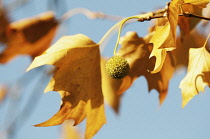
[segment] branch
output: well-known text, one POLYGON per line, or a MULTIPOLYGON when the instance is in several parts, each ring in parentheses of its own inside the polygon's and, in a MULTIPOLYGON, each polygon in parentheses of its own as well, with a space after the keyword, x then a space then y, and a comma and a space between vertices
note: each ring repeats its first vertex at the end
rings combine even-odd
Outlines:
POLYGON ((60 19, 60 21, 61 23, 65 21, 73 16, 78 14, 82 14, 91 19, 104 19, 116 21, 120 21, 120 20, 124 19, 124 17, 118 16, 109 15, 101 12, 94 12, 89 10, 85 8, 77 8, 70 10, 64 14, 63 15, 60 19))
POLYGON ((190 12, 183 12, 183 14, 179 14, 179 16, 192 17, 198 18, 206 20, 210 20, 210 18, 201 16, 199 15, 194 14, 190 12))
POLYGON ((192 12, 185 12, 182 7, 182 5, 179 5, 179 7, 181 11, 182 14, 179 14, 179 16, 192 17, 198 18, 206 20, 210 20, 210 18, 205 17, 191 13, 192 12))
POLYGON ((138 19, 137 21, 141 22, 153 20, 151 19, 162 18, 163 18, 167 16, 167 6, 166 8, 157 10, 158 11, 152 12, 151 13, 152 16, 143 17, 138 19))
POLYGON ((146 21, 150 21, 151 19, 162 18, 167 16, 165 15, 155 15, 153 16, 143 17, 138 19, 137 21, 142 22, 146 21))
MULTIPOLYGON (((192 17, 198 18, 206 20, 210 20, 210 18, 201 16, 199 15, 194 14, 190 12, 183 12, 183 14, 179 14, 179 16, 192 17)), ((167 17, 164 15, 152 15, 154 16, 143 17, 138 19, 137 21, 142 22, 146 21, 150 21, 151 19, 160 18, 167 17)))

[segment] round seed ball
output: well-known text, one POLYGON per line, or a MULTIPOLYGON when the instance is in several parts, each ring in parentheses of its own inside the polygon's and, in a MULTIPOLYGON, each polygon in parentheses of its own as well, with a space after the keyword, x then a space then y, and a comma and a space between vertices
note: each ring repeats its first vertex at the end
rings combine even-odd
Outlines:
POLYGON ((105 66, 107 74, 111 76, 112 78, 117 79, 121 79, 125 77, 128 73, 130 69, 130 67, 128 63, 123 57, 118 56, 114 56, 110 58, 106 64, 106 68, 105 66))

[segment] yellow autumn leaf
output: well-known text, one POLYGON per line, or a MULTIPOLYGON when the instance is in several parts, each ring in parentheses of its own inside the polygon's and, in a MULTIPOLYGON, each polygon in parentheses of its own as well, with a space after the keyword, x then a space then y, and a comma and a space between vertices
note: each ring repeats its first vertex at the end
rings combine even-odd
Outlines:
POLYGON ((168 10, 167 16, 170 24, 170 29, 172 36, 171 40, 172 38, 174 42, 173 42, 172 46, 169 45, 168 47, 175 47, 176 31, 177 26, 178 22, 179 12, 179 4, 183 3, 179 0, 173 0, 170 4, 168 10))
POLYGON ((205 43, 206 37, 204 37, 204 35, 195 30, 192 30, 189 35, 183 36, 181 36, 177 37, 177 48, 173 51, 172 52, 173 55, 175 59, 176 63, 176 68, 182 67, 184 67, 182 66, 187 67, 189 62, 189 49, 192 48, 198 48, 202 47, 203 43, 204 41, 205 43))
POLYGON ((51 12, 46 12, 37 16, 20 20, 9 24, 7 28, 6 35, 7 33, 7 45, 3 52, 0 53, 0 63, 5 63, 9 61, 13 58, 18 55, 28 55, 32 57, 32 59, 37 56, 44 52, 50 45, 52 40, 53 39, 58 25, 58 21, 55 18, 54 14, 51 12))
POLYGON ((65 121, 62 125, 61 132, 61 139, 82 139, 82 138, 79 131, 78 130, 74 125, 73 127, 73 121, 69 120, 65 121))
POLYGON ((93 137, 106 121, 104 110, 104 105, 102 92, 101 85, 100 57, 99 46, 86 36, 81 34, 76 35, 63 37, 59 40, 43 54, 35 58, 28 70, 37 67, 44 65, 53 65, 58 68, 55 72, 52 78, 46 88, 44 92, 53 91, 57 91, 61 96, 62 100, 62 104, 59 111, 50 119, 35 126, 51 126, 60 124, 69 119, 74 119, 76 125, 83 121, 86 117, 86 129, 85 138, 89 139, 93 137))
POLYGON ((184 0, 184 3, 188 4, 192 4, 201 8, 205 8, 206 6, 210 1, 210 0, 184 0))
POLYGON ((166 56, 166 52, 174 50, 176 46, 176 30, 178 22, 178 17, 179 9, 178 4, 181 2, 178 0, 173 0, 170 4, 167 13, 168 22, 163 26, 157 26, 155 31, 154 35, 151 40, 150 43, 153 43, 153 49, 151 53, 150 58, 155 57, 156 59, 155 67, 154 68, 151 72, 152 73, 156 73, 160 71, 164 63, 166 56))
POLYGON ((190 48, 189 55, 188 73, 187 74, 180 84, 180 87, 182 91, 182 107, 184 107, 193 97, 199 93, 199 91, 203 91, 204 93, 204 88, 206 85, 210 87, 210 55, 209 50, 208 52, 206 48, 208 38, 202 48, 190 48))
POLYGON ((161 26, 157 26, 153 37, 152 38, 150 42, 153 43, 153 49, 150 55, 150 58, 155 57, 156 59, 155 67, 154 68, 151 72, 152 73, 156 73, 160 71, 162 67, 165 60, 166 54, 166 49, 162 48, 160 48, 164 43, 165 41, 168 37, 170 33, 170 25, 168 21, 166 24, 167 25, 161 26))

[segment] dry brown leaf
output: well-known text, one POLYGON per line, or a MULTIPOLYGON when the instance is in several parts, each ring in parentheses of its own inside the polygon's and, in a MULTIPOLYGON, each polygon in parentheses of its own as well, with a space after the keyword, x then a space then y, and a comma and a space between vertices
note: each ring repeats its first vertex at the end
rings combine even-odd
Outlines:
POLYGON ((196 95, 201 91, 204 92, 204 89, 206 85, 210 87, 210 54, 207 50, 207 39, 203 47, 199 48, 190 48, 189 55, 189 59, 188 72, 184 79, 181 81, 180 86, 180 87, 182 91, 182 107, 183 107, 196 95))
POLYGON ((148 46, 145 42, 150 42, 145 38, 139 38, 134 32, 133 34, 128 34, 127 36, 127 41, 125 38, 123 43, 122 41, 122 48, 119 52, 124 57, 128 60, 129 63, 131 68, 129 75, 131 84, 137 77, 142 76, 142 75, 146 77, 148 83, 149 91, 153 89, 157 90, 159 94, 160 105, 161 104, 162 104, 167 94, 169 81, 171 78, 173 74, 174 70, 174 64, 171 55, 166 53, 166 62, 164 63, 160 72, 153 74, 149 72, 148 73, 148 69, 152 69, 153 68, 155 63, 154 59, 149 59, 149 56, 151 52, 152 47, 150 43, 148 46))
MULTIPOLYGON (((192 18, 183 16, 179 16, 178 24, 180 28, 181 32, 181 34, 182 36, 189 35, 190 31, 195 28, 195 26, 199 23, 201 19, 199 18, 192 18)), ((188 12, 198 15, 202 15, 202 8, 200 8, 191 4, 185 4, 183 5, 182 6, 183 12, 188 12)), ((181 12, 180 10, 180 14, 182 14, 181 12)))
POLYGON ((157 74, 152 74, 148 72, 148 68, 152 67, 153 69, 154 65, 154 61, 148 58, 151 52, 151 45, 147 45, 146 42, 150 42, 148 40, 138 37, 138 35, 134 32, 129 32, 125 35, 127 36, 122 37, 120 42, 122 46, 120 50, 119 50, 117 54, 125 58, 128 62, 130 66, 130 71, 128 75, 124 79, 120 80, 116 80, 110 81, 111 86, 115 88, 115 90, 118 94, 122 94, 124 92, 132 85, 135 80, 136 79, 141 76, 145 76, 148 82, 149 90, 155 89, 157 90, 159 94, 160 104, 163 102, 167 94, 169 81, 173 74, 174 69, 174 65, 172 63, 171 57, 167 54, 166 58, 166 62, 160 72, 156 73, 157 74))
POLYGON ((193 31, 192 30, 188 36, 186 36, 178 37, 177 40, 177 48, 173 51, 172 52, 174 56, 176 63, 175 61, 176 65, 176 68, 182 67, 184 67, 182 66, 187 67, 189 60, 189 49, 192 48, 197 48, 202 47, 203 43, 203 41, 204 43, 206 39, 202 34, 201 35, 198 31, 194 30, 193 31))
POLYGON ((184 0, 184 3, 189 4, 187 3, 192 4, 201 8, 205 8, 206 6, 210 1, 210 0, 184 0))
POLYGON ((73 121, 69 120, 67 121, 65 121, 62 126, 61 133, 61 139, 82 139, 82 137, 81 137, 80 133, 77 128, 73 126, 73 121))
POLYGON ((35 58, 28 70, 44 65, 53 65, 58 68, 45 90, 45 92, 52 91, 57 91, 61 96, 62 100, 62 104, 60 109, 53 117, 46 121, 35 126, 50 126, 57 125, 62 123, 68 119, 74 119, 76 125, 83 121, 86 117, 86 131, 85 138, 89 139, 93 137, 106 121, 104 110, 104 105, 101 84, 100 56, 99 46, 87 37, 83 35, 80 34, 76 35, 63 37, 59 40, 43 54, 35 58))
POLYGON ((5 43, 7 42, 6 31, 6 29, 9 24, 9 20, 6 14, 6 12, 4 8, 0 6, 0 42, 5 43))
POLYGON ((121 48, 118 52, 118 55, 120 55, 124 57, 128 62, 130 66, 130 70, 129 75, 131 78, 135 79, 142 75, 141 72, 148 68, 145 66, 148 61, 149 53, 147 46, 144 39, 138 36, 136 32, 128 32, 125 34, 127 35, 122 37, 120 42, 121 46, 121 48), (141 63, 140 65, 137 63, 141 63))
POLYGON ((7 29, 7 37, 8 39, 7 46, 4 51, 0 54, 0 63, 5 63, 12 59, 13 58, 18 55, 29 55, 33 58, 36 56, 40 55, 42 53, 50 46, 51 42, 54 37, 58 23, 55 18, 53 13, 51 12, 47 12, 32 18, 28 18, 17 21, 10 24, 7 29))
MULTIPOLYGON (((171 52, 167 52, 164 64, 163 64, 162 68, 158 73, 152 74, 150 73, 145 71, 143 75, 146 77, 148 83, 149 89, 150 92, 153 89, 157 90, 159 94, 159 98, 160 106, 163 103, 168 93, 168 90, 169 82, 173 75, 175 68, 175 66, 173 58, 171 54, 171 52)), ((151 62, 153 61, 151 60, 150 60, 151 62)))

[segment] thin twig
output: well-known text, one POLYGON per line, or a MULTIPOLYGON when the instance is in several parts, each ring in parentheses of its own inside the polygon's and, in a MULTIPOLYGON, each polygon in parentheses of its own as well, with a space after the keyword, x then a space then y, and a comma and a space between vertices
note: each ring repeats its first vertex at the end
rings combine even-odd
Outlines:
POLYGON ((85 8, 74 8, 76 9, 72 9, 70 10, 64 14, 63 15, 60 19, 60 21, 61 23, 65 21, 73 16, 78 14, 82 14, 91 19, 104 19, 116 21, 120 21, 120 20, 124 19, 124 17, 118 16, 109 15, 101 12, 94 12, 89 10, 85 8))
POLYGON ((181 11, 182 14, 179 14, 179 16, 192 17, 198 18, 206 20, 210 20, 210 18, 201 16, 199 15, 197 15, 187 11, 187 12, 184 11, 181 4, 180 6, 179 4, 179 7, 181 11))
POLYGON ((192 17, 198 18, 206 20, 210 20, 210 18, 201 16, 199 15, 194 14, 190 12, 183 12, 183 14, 179 14, 179 16, 192 17))
POLYGON ((156 16, 151 16, 139 18, 140 19, 136 20, 140 22, 149 21, 153 19, 167 17, 164 15, 154 15, 156 16))

